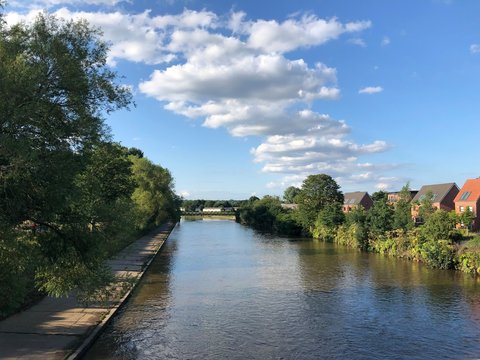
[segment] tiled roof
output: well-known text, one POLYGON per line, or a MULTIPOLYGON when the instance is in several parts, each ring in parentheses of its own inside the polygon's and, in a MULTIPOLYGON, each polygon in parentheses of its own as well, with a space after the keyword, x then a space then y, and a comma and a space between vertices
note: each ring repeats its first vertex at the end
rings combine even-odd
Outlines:
POLYGON ((368 196, 368 193, 366 192, 351 192, 349 193, 344 193, 344 205, 358 205, 364 197, 364 196, 368 196))
POLYGON ((457 195, 454 201, 456 202, 463 201, 469 202, 471 201, 475 202, 479 199, 480 195, 480 178, 476 178, 478 179, 468 179, 463 186, 460 191, 457 195))
POLYGON ((422 186, 422 187, 412 200, 413 201, 421 201, 430 190, 433 195, 433 203, 440 203, 453 187, 459 188, 457 186, 455 183, 446 183, 444 184, 440 184, 426 185, 422 186))

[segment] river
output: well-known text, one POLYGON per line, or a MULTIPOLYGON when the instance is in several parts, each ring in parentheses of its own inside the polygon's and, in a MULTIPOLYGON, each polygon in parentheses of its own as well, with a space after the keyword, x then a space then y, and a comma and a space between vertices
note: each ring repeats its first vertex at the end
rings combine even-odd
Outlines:
POLYGON ((309 239, 292 239, 260 234, 231 220, 182 220, 173 232, 128 302, 86 355, 84 359, 362 359, 436 359, 441 358, 468 359, 480 357, 480 281, 470 276, 456 271, 432 270, 413 262, 375 254, 362 253, 353 249, 309 239))

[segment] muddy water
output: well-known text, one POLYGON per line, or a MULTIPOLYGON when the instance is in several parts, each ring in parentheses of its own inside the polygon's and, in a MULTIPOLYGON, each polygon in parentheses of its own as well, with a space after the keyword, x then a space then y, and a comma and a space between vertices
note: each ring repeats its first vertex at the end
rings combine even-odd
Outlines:
POLYGON ((419 264, 374 254, 361 253, 351 249, 306 239, 292 239, 266 236, 228 220, 183 220, 171 235, 132 297, 85 357, 91 359, 270 359, 367 358, 371 359, 480 358, 480 283, 467 275, 452 271, 431 270, 419 264))

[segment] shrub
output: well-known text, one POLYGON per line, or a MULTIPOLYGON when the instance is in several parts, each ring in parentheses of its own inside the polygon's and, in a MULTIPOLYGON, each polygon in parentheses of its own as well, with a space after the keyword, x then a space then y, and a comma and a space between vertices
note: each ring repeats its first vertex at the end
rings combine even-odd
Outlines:
POLYGON ((421 260, 425 262, 429 267, 443 269, 449 269, 454 268, 455 262, 455 252, 453 246, 449 244, 449 241, 445 240, 440 240, 436 241, 430 240, 420 245, 420 252, 421 260))

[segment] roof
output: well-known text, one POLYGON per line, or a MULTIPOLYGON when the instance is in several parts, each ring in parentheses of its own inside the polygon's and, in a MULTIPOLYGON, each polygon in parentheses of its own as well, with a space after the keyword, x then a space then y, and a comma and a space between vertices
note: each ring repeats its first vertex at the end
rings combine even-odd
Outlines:
POLYGON ((369 196, 367 192, 359 192, 361 191, 357 192, 344 193, 344 205, 358 205, 365 196, 369 196))
POLYGON ((460 191, 457 195, 454 201, 455 202, 465 201, 468 202, 472 201, 475 202, 479 199, 480 195, 480 178, 475 178, 477 179, 468 179, 463 186, 460 191))
POLYGON ((414 197, 411 201, 422 201, 426 194, 431 191, 433 195, 432 203, 440 203, 450 191, 454 186, 458 191, 458 186, 454 183, 445 183, 443 184, 424 185, 414 197))

